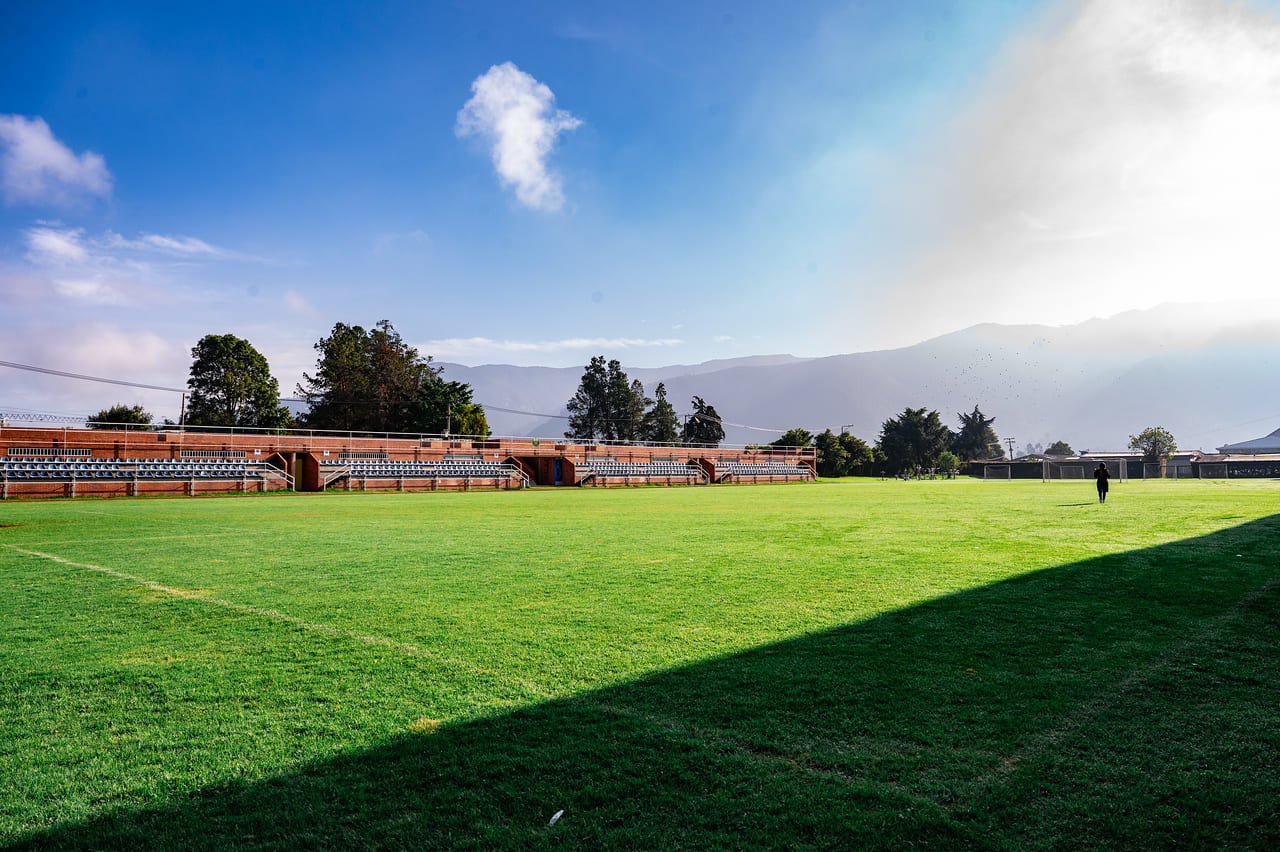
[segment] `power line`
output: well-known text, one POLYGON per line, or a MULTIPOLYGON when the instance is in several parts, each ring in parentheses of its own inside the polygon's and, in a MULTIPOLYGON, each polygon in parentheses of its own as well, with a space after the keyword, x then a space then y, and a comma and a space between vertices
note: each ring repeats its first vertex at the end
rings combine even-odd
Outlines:
MULTIPOLYGON (((174 388, 57 370, 38 366, 0 360, 0 366, 37 373, 119 386, 186 394, 188 390, 184 388, 174 388)), ((549 414, 509 408, 478 402, 484 409, 520 415, 550 419, 567 420, 572 419, 567 415, 549 414)), ((756 431, 782 434, 789 430, 737 423, 705 415, 698 415, 707 420, 734 427, 756 431)), ((281 397, 280 402, 310 403, 306 399, 294 397, 281 397)), ((347 402, 335 401, 341 404, 372 404, 371 401, 360 400, 347 402)), ((616 419, 600 422, 626 422, 616 419)))
POLYGON ((187 393, 186 389, 173 388, 87 375, 55 370, 48 368, 5 361, 0 361, 1 366, 38 373, 101 383, 145 389, 179 393, 187 393))

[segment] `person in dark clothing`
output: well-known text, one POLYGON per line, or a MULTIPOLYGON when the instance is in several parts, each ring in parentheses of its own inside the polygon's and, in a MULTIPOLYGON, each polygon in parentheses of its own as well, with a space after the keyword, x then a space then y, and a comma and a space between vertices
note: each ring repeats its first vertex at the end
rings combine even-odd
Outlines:
POLYGON ((1094 473, 1098 493, 1099 503, 1105 503, 1109 489, 1109 472, 1105 462, 1101 462, 1094 473))

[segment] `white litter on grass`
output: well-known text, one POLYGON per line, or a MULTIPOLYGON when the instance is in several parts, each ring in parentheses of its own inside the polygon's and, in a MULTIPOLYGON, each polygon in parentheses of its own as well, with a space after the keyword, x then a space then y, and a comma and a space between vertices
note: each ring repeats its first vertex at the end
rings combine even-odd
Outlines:
POLYGON ((554 826, 559 820, 565 812, 563 808, 554 813, 551 817, 548 826, 554 826))

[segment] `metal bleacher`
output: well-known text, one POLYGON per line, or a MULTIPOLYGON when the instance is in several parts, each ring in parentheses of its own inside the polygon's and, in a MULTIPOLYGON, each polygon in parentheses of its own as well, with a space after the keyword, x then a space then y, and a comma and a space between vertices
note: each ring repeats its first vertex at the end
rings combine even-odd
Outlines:
POLYGON ((522 484, 528 485, 525 475, 518 467, 495 461, 486 461, 476 458, 449 458, 439 461, 400 460, 384 458, 346 458, 337 460, 324 460, 320 461, 322 477, 326 483, 346 478, 348 482, 371 479, 416 480, 458 479, 466 481, 474 479, 488 479, 492 480, 519 479, 522 484))
POLYGON ((787 480, 800 478, 808 480, 813 478, 813 471, 806 465, 776 462, 728 462, 718 466, 719 481, 770 479, 774 480, 781 479, 787 480))
POLYGON ((32 480, 64 481, 101 479, 106 480, 228 480, 261 479, 280 473, 277 469, 263 462, 238 459, 211 459, 193 458, 171 459, 138 458, 32 457, 7 457, 0 457, 0 475, 7 479, 27 481, 32 480))
POLYGON ((633 462, 622 462, 611 459, 592 459, 577 465, 579 482, 585 481, 591 476, 608 479, 614 478, 665 481, 675 479, 690 482, 698 482, 705 479, 705 475, 699 467, 686 463, 671 461, 633 462))

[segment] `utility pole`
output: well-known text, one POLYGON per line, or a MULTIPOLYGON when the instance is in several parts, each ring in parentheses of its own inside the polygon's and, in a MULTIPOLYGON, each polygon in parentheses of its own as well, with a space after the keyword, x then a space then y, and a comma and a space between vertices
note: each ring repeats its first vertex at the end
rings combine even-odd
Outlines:
POLYGON ((1017 439, 1010 437, 1008 437, 1003 440, 1009 445, 1009 460, 1012 461, 1014 457, 1014 445, 1017 439))

